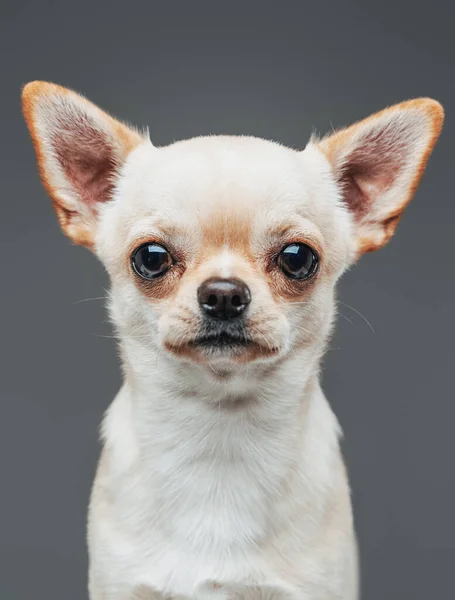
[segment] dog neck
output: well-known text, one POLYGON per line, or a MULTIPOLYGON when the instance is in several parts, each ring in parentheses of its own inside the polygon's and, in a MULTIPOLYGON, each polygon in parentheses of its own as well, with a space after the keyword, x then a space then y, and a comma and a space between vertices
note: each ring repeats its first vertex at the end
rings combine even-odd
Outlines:
POLYGON ((250 365, 230 371, 178 361, 162 352, 147 355, 142 361, 132 360, 132 356, 138 356, 136 346, 135 353, 127 340, 122 345, 124 368, 124 386, 106 416, 104 431, 108 438, 110 431, 115 437, 128 421, 134 443, 125 446, 142 447, 142 455, 162 456, 167 444, 184 443, 188 457, 193 453, 224 461, 223 452, 232 453, 233 449, 249 443, 274 453, 273 444, 295 453, 295 439, 314 423, 307 421, 313 403, 318 411, 324 404, 323 414, 334 432, 338 432, 338 424, 322 393, 319 382, 320 349, 302 349, 273 364, 250 365))
POLYGON ((238 568, 242 570, 243 550, 268 538, 272 527, 284 530, 296 519, 301 519, 303 502, 317 519, 333 482, 333 471, 338 455, 338 424, 319 386, 317 355, 301 351, 274 365, 251 366, 247 373, 242 370, 223 381, 194 365, 179 363, 160 353, 141 364, 125 362, 125 384, 106 414, 103 431, 111 493, 121 510, 129 511, 130 506, 142 506, 128 525, 138 538, 152 534, 165 547, 173 540, 191 569, 197 567, 187 560, 191 556, 205 556, 208 562, 229 552, 238 568))

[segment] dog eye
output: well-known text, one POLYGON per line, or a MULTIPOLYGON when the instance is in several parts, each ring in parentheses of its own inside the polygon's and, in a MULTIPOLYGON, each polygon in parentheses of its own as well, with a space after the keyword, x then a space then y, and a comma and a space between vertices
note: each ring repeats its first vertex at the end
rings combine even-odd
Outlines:
POLYGON ((135 272, 141 277, 149 280, 157 278, 164 275, 173 264, 172 258, 168 251, 163 246, 152 243, 147 243, 138 247, 133 253, 131 257, 131 263, 135 272))
POLYGON ((311 247, 302 243, 293 243, 284 248, 280 253, 277 261, 279 266, 285 275, 289 278, 299 280, 304 280, 309 278, 316 272, 318 265, 318 257, 311 247))

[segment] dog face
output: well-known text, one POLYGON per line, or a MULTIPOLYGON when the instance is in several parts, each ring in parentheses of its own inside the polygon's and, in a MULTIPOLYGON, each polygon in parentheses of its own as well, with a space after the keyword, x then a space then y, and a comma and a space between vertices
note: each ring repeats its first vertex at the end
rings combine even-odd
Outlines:
POLYGON ((381 247, 389 240, 422 175, 427 160, 442 127, 443 111, 438 103, 427 98, 402 103, 321 140, 312 139, 301 153, 258 138, 219 136, 195 138, 158 149, 136 131, 120 123, 77 94, 49 83, 33 82, 23 90, 24 113, 34 141, 43 182, 52 199, 63 231, 77 243, 90 247, 102 261, 111 277, 111 312, 121 338, 139 346, 142 352, 165 352, 182 361, 225 366, 276 361, 300 349, 320 352, 330 331, 334 310, 334 289, 337 279, 361 254, 381 247))
POLYGON ((125 166, 122 181, 114 201, 104 207, 95 244, 96 250, 109 271, 112 280, 116 322, 125 322, 124 332, 135 331, 153 337, 159 345, 179 358, 201 362, 244 362, 269 360, 283 355, 297 344, 309 345, 320 339, 326 323, 331 321, 333 282, 352 257, 349 215, 336 198, 323 157, 310 149, 306 156, 265 141, 249 138, 209 137, 178 143, 163 149, 155 149, 147 142, 134 152, 125 166), (317 185, 321 173, 327 180, 327 186, 317 185))

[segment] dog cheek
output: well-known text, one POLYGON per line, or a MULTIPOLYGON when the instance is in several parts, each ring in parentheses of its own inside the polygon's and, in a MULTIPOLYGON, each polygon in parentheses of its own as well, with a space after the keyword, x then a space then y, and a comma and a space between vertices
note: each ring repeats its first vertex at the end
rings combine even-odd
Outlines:
POLYGON ((249 334, 257 341, 270 348, 278 348, 280 353, 285 353, 289 348, 291 340, 291 326, 288 317, 278 307, 267 305, 261 310, 261 314, 253 315, 250 319, 248 325, 249 334))
POLYGON ((305 347, 318 344, 326 340, 331 331, 333 319, 334 307, 333 293, 330 289, 326 290, 320 289, 316 291, 302 303, 294 306, 289 305, 289 320, 291 324, 292 340, 292 345, 294 348, 305 347))
POLYGON ((123 337, 127 337, 133 339, 146 341, 149 335, 152 339, 156 334, 159 316, 155 306, 139 292, 134 284, 128 279, 112 282, 109 298, 108 308, 111 321, 117 330, 123 337))
POLYGON ((178 345, 182 345, 195 337, 199 324, 199 320, 189 312, 182 310, 177 310, 169 305, 168 310, 164 310, 158 320, 158 336, 159 342, 162 347, 178 345))
POLYGON ((158 339, 161 346, 164 347, 167 343, 171 343, 175 341, 181 333, 175 319, 165 312, 158 320, 158 339))

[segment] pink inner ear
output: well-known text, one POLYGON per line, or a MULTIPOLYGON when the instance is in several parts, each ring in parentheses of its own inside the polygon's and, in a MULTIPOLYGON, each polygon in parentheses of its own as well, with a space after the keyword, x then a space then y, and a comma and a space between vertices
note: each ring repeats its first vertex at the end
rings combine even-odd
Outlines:
POLYGON ((53 149, 67 179, 79 194, 83 202, 96 212, 96 204, 110 200, 114 184, 114 177, 118 164, 111 144, 106 133, 101 129, 96 127, 86 115, 81 114, 76 116, 60 116, 58 130, 54 132, 52 139, 53 149))
POLYGON ((400 124, 393 122, 384 127, 372 130, 361 137, 354 148, 343 161, 339 178, 339 182, 342 187, 345 201, 357 219, 361 219, 371 208, 380 195, 386 191, 393 185, 406 162, 409 152, 409 145, 406 139, 406 132, 400 124))

